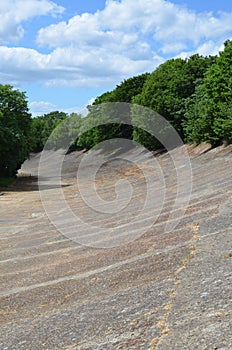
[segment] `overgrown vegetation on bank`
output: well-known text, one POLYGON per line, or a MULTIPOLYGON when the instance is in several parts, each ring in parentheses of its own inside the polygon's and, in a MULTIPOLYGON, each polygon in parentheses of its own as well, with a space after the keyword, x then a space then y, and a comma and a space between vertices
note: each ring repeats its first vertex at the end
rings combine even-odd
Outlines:
POLYGON ((232 41, 229 40, 225 42, 224 50, 216 56, 204 57, 196 54, 187 59, 171 59, 162 64, 151 73, 142 74, 125 80, 113 90, 107 92, 96 98, 93 104, 88 107, 89 114, 84 118, 73 112, 70 116, 63 112, 55 111, 33 119, 29 112, 25 93, 14 89, 9 85, 0 85, 0 178, 14 176, 24 160, 28 157, 29 152, 38 152, 42 150, 50 134, 55 130, 50 141, 50 147, 57 149, 63 146, 68 138, 70 145, 70 149, 83 148, 89 149, 100 142, 110 138, 120 137, 132 139, 153 150, 160 146, 159 142, 148 132, 138 127, 132 127, 135 121, 139 126, 138 116, 124 109, 123 113, 127 113, 128 125, 121 123, 119 118, 114 118, 112 125, 107 109, 103 119, 107 125, 96 125, 102 121, 102 111, 99 115, 97 105, 112 102, 123 102, 140 105, 156 111, 170 122, 185 142, 209 142, 214 146, 231 143, 232 139, 232 41))

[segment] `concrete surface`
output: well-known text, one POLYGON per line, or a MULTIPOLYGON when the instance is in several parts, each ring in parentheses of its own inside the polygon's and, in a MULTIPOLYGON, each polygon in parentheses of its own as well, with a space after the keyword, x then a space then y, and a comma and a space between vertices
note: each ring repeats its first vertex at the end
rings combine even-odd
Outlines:
MULTIPOLYGON (((167 193, 162 211, 156 223, 142 236, 124 245, 105 249, 85 246, 72 241, 57 230, 47 217, 40 199, 36 178, 39 155, 35 155, 23 165, 19 179, 7 189, 1 189, 4 194, 0 198, 1 284, 1 325, 0 348, 4 350, 79 349, 146 349, 227 350, 232 349, 231 298, 231 259, 232 255, 231 234, 232 146, 205 151, 205 148, 188 147, 193 174, 193 187, 189 205, 184 216, 176 228, 168 233, 163 232, 173 198, 175 187, 174 175, 175 171, 167 154, 161 154, 157 159, 165 175, 167 193)), ((64 192, 75 213, 96 224, 100 222, 106 231, 120 220, 124 223, 139 210, 138 203, 144 199, 143 176, 135 166, 117 161, 108 164, 98 176, 99 190, 104 198, 108 199, 115 195, 114 180, 125 175, 138 190, 134 202, 123 215, 99 218, 83 206, 76 187, 76 171, 83 153, 74 152, 66 157, 63 168, 64 192)), ((52 187, 45 183, 41 190, 49 195, 56 187, 56 182, 52 187)))

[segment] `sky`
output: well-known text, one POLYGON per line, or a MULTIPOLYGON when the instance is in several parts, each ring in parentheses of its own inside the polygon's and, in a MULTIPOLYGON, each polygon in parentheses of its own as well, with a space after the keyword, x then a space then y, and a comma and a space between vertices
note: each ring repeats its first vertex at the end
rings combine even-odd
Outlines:
POLYGON ((179 57, 186 58, 196 53, 206 56, 216 54, 223 49, 223 43, 228 39, 232 39, 232 5, 231 0, 169 0, 52 0, 0 0, 0 84, 9 84, 26 93, 30 110, 33 116, 42 115, 51 111, 80 112, 98 96, 105 92, 113 89, 125 79, 146 72, 152 72, 156 67, 167 59, 179 57))

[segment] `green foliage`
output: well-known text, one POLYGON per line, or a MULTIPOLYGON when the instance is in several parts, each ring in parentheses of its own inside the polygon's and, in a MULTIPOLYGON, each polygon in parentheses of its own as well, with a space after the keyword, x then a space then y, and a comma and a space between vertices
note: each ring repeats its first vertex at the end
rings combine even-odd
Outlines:
POLYGON ((77 145, 82 148, 89 149, 103 141, 114 138, 125 138, 130 139, 131 137, 132 131, 130 113, 130 105, 126 103, 104 103, 100 105, 95 105, 91 106, 90 111, 87 117, 83 118, 80 130, 80 134, 78 140, 77 145))
MULTIPOLYGON (((32 119, 28 109, 25 93, 14 89, 9 85, 0 85, 0 176, 5 178, 14 176, 24 160, 28 157, 29 151, 40 152, 49 138, 48 146, 55 149, 68 147, 72 150, 79 148, 89 149, 103 141, 114 138, 123 138, 132 139, 150 149, 156 149, 162 146, 162 141, 166 136, 171 135, 168 125, 162 122, 158 115, 163 116, 176 130, 185 141, 199 143, 204 141, 209 142, 213 145, 232 143, 232 41, 227 40, 223 51, 217 56, 203 57, 196 54, 187 59, 171 59, 162 64, 152 73, 139 75, 125 80, 111 91, 107 92, 96 98, 93 104, 88 107, 89 112, 87 117, 83 118, 75 112, 69 116, 63 112, 55 111, 32 119)), ((170 147, 172 147, 172 141, 168 140, 170 147)), ((177 144, 173 140, 173 145, 177 144)))
MULTIPOLYGON (((198 84, 199 80, 203 78, 207 68, 213 58, 205 58, 196 54, 185 60, 181 59, 181 58, 169 60, 159 66, 150 76, 145 83, 142 92, 133 98, 133 103, 148 107, 157 112, 170 122, 182 138, 184 135, 182 125, 182 121, 185 111, 185 100, 194 93, 196 85, 198 84)), ((149 136, 141 130, 135 129, 133 134, 133 138, 145 145, 144 140, 151 149, 157 148, 157 142, 154 138, 149 136)))
MULTIPOLYGON (((122 115, 117 117, 116 123, 113 121, 115 113, 108 110, 108 116, 97 113, 97 105, 103 104, 118 103, 131 103, 133 97, 140 93, 141 93, 145 82, 150 75, 148 73, 130 78, 125 80, 112 91, 111 92, 107 92, 96 98, 92 106, 88 106, 90 114, 86 120, 84 120, 82 130, 88 125, 88 131, 84 132, 80 137, 77 144, 81 147, 88 149, 92 147, 98 143, 105 140, 115 138, 123 138, 132 139, 132 132, 131 119, 128 120, 128 124, 121 123, 120 119, 124 118, 125 110, 122 111, 122 115), (101 122, 106 125, 99 125, 94 127, 97 121, 101 122)), ((127 109, 125 104, 123 108, 127 109)))
POLYGON ((93 126, 91 128, 91 124, 89 124, 89 120, 87 116, 85 121, 84 119, 84 124, 88 123, 90 128, 89 130, 84 132, 80 135, 78 140, 77 145, 78 146, 83 149, 89 149, 93 147, 103 141, 115 138, 131 139, 131 128, 124 125, 125 124, 119 123, 115 123, 109 122, 105 125, 93 126))
MULTIPOLYGON (((52 132, 54 131, 59 124, 67 118, 67 114, 63 112, 55 111, 54 111, 39 117, 33 118, 31 128, 31 145, 30 150, 33 152, 41 152, 44 147, 44 146, 52 132)), ((55 147, 55 144, 52 145, 55 147)))
MULTIPOLYGON (((130 138, 150 149, 156 149, 162 145, 149 131, 153 124, 159 129, 154 118, 154 112, 150 116, 147 111, 136 113, 134 108, 132 112, 132 119, 133 129, 113 122, 109 117, 105 125, 93 126, 99 118, 91 108, 103 103, 118 102, 126 102, 147 107, 161 115, 172 125, 182 138, 188 142, 197 142, 208 141, 214 145, 231 142, 231 108, 232 74, 231 41, 226 41, 225 50, 217 56, 204 57, 196 54, 184 60, 180 58, 169 60, 162 64, 151 74, 145 74, 125 80, 112 91, 100 95, 89 108, 90 114, 83 124, 89 126, 88 131, 82 132, 78 142, 82 147, 90 148, 99 142, 108 138, 119 137, 125 137, 130 138)), ((157 130, 155 134, 161 137, 168 131, 164 130, 157 130)))
POLYGON ((192 141, 198 142, 206 141, 216 146, 222 143, 230 143, 232 139, 232 67, 232 41, 226 41, 224 51, 219 54, 214 63, 209 68, 201 85, 197 89, 195 94, 186 102, 187 110, 185 114, 185 119, 183 122, 183 126, 185 134, 185 139, 187 142, 192 141))
POLYGON ((80 130, 82 121, 81 115, 80 115, 76 113, 71 113, 71 115, 61 120, 61 121, 55 128, 51 134, 49 140, 49 144, 46 145, 47 148, 58 149, 69 149, 74 150, 78 148, 77 143, 80 130))
POLYGON ((155 118, 156 117, 156 113, 150 109, 134 104, 132 110, 132 118, 134 127, 133 128, 133 140, 138 143, 142 145, 146 148, 150 150, 153 150, 162 147, 161 143, 158 140, 154 135, 155 130, 157 134, 160 132, 160 128, 157 126, 155 118), (155 129, 154 125, 156 124, 156 131, 155 129))
POLYGON ((29 115, 26 97, 25 93, 14 89, 9 85, 0 85, 0 177, 9 177, 14 176, 24 160, 28 157, 30 145, 29 142, 31 119, 30 113, 29 115))
POLYGON ((107 92, 96 98, 93 104, 94 105, 111 102, 120 102, 131 103, 133 98, 137 95, 141 93, 143 88, 144 84, 150 75, 149 73, 145 73, 125 80, 119 85, 117 85, 115 89, 111 92, 107 92))
POLYGON ((11 177, 9 178, 0 178, 0 188, 5 188, 12 184, 14 181, 15 180, 11 177))

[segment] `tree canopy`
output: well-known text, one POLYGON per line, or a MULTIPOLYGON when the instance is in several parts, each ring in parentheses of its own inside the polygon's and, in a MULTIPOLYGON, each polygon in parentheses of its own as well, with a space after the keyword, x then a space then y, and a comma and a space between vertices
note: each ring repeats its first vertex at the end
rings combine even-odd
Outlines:
POLYGON ((197 88, 195 92, 187 102, 187 108, 183 122, 183 124, 185 135, 185 139, 188 143, 194 141, 198 143, 204 141, 210 142, 213 145, 218 145, 223 142, 227 144, 232 141, 232 41, 227 40, 225 43, 224 51, 220 52, 214 63, 209 67, 201 84, 197 88))
POLYGON ((161 115, 169 121, 179 133, 183 137, 182 121, 185 110, 185 100, 194 93, 196 85, 203 77, 209 64, 210 60, 196 54, 187 59, 184 60, 180 58, 175 59, 171 59, 160 65, 150 76, 145 83, 141 93, 133 98, 133 103, 136 103, 152 109, 161 115))
MULTIPOLYGON (((160 128, 156 122, 159 114, 172 124, 184 141, 199 143, 203 141, 209 142, 214 146, 221 144, 227 144, 232 142, 232 41, 226 40, 224 50, 216 56, 204 57, 196 54, 186 59, 178 58, 168 60, 159 66, 151 73, 147 73, 132 77, 123 81, 112 90, 104 93, 96 98, 92 105, 88 106, 88 114, 85 118, 75 113, 69 115, 63 112, 55 111, 32 119, 28 107, 26 95, 9 85, 0 85, 0 177, 14 176, 24 160, 28 157, 29 152, 40 152, 49 138, 49 147, 55 149, 65 147, 68 140, 71 149, 82 148, 88 149, 105 140, 113 138, 125 138, 132 139, 150 149, 156 149, 162 145, 149 131, 149 127, 153 125, 160 128), (144 111, 137 105, 145 107, 144 111)), ((161 137, 167 130, 159 130, 156 134, 161 137)))
POLYGON ((25 93, 14 89, 11 85, 0 85, 0 176, 5 177, 14 176, 24 160, 28 157, 30 148, 30 137, 31 115, 29 112, 25 93))
POLYGON ((53 130, 55 130, 58 125, 67 118, 67 114, 63 112, 58 111, 54 111, 39 117, 33 118, 31 128, 31 143, 30 150, 33 152, 39 152, 43 150, 45 144, 53 130))
POLYGON ((115 89, 109 92, 104 93, 96 98, 92 105, 94 105, 111 102, 120 102, 131 103, 133 98, 137 95, 141 93, 143 88, 144 84, 150 75, 149 73, 145 73, 125 80, 118 85, 117 85, 115 89))
MULTIPOLYGON (((128 119, 128 124, 121 123, 120 118, 114 119, 115 111, 109 110, 110 106, 106 106, 107 114, 103 113, 104 108, 99 109, 101 112, 99 116, 97 105, 103 104, 112 103, 112 109, 115 109, 116 105, 113 105, 113 103, 131 103, 133 98, 142 91, 144 84, 149 76, 149 73, 145 73, 125 80, 118 85, 117 85, 115 89, 109 92, 104 93, 96 98, 91 107, 88 105, 89 113, 87 120, 83 120, 82 133, 77 144, 81 147, 86 148, 90 148, 102 141, 113 138, 123 138, 132 139, 133 129, 131 125, 131 118, 128 119), (92 126, 96 124, 96 118, 99 122, 106 121, 105 125, 92 126), (83 130, 87 128, 88 125, 88 131, 83 132, 83 130), (110 120, 110 116, 115 120, 110 120)), ((128 106, 124 105, 122 114, 126 113, 128 117, 128 106)))

